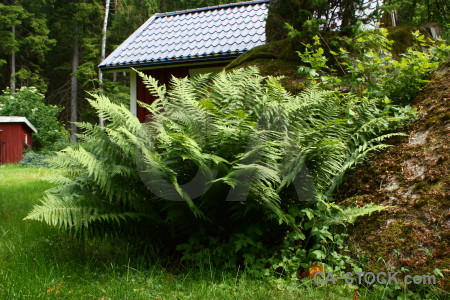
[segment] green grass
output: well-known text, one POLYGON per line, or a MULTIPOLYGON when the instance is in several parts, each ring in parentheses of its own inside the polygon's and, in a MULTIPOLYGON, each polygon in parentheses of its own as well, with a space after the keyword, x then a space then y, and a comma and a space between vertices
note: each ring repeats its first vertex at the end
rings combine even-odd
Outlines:
MULTIPOLYGON (((25 168, 13 165, 0 166, 0 299, 33 299, 37 298, 52 299, 353 299, 354 288, 343 285, 325 285, 319 286, 310 281, 297 281, 292 282, 254 279, 239 271, 233 272, 216 270, 208 267, 184 270, 169 269, 162 267, 157 258, 149 253, 139 253, 124 241, 109 239, 105 241, 89 241, 85 245, 72 239, 68 234, 39 222, 23 220, 33 205, 38 202, 44 191, 52 186, 44 179, 52 173, 50 169, 25 168)), ((369 294, 360 290, 361 299, 376 299, 369 294)), ((382 289, 378 295, 384 295, 382 289)))
POLYGON ((135 251, 123 242, 111 239, 107 241, 90 241, 83 247, 81 243, 72 239, 69 235, 42 223, 23 220, 33 204, 37 203, 45 190, 52 186, 44 178, 52 173, 49 169, 26 168, 15 166, 0 166, 0 299, 41 298, 102 299, 194 299, 290 299, 309 298, 348 299, 351 294, 343 292, 346 297, 337 296, 331 289, 312 287, 312 282, 303 287, 298 283, 287 284, 262 281, 246 277, 242 272, 222 272, 208 268, 179 272, 170 272, 157 263, 155 258, 150 255, 131 255, 135 251))

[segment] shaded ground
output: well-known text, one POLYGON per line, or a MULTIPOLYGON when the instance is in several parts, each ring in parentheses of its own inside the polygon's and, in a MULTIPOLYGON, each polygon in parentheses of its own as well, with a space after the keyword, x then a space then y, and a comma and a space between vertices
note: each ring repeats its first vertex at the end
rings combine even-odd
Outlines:
POLYGON ((361 220, 350 229, 350 246, 358 257, 367 257, 368 269, 384 271, 393 266, 398 270, 406 267, 405 274, 433 274, 434 269, 439 269, 445 277, 438 282, 445 290, 450 290, 450 283, 448 279, 450 272, 450 105, 450 60, 432 76, 432 81, 425 85, 413 102, 419 113, 418 119, 408 128, 403 131, 410 136, 390 141, 394 146, 372 157, 369 162, 357 169, 344 183, 338 193, 337 198, 347 203, 356 203, 360 205, 372 202, 393 207, 361 220))

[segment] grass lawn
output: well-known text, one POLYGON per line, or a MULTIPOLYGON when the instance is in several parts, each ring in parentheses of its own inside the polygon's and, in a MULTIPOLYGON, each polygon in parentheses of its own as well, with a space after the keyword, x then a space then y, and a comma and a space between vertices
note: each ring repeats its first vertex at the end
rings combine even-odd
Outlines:
MULTIPOLYGON (((223 272, 207 267, 201 270, 195 269, 186 271, 170 272, 157 263, 156 257, 132 254, 134 250, 120 240, 90 241, 84 246, 65 233, 39 222, 22 220, 51 184, 43 180, 52 172, 48 169, 25 168, 11 165, 0 167, 0 299, 32 299, 36 298, 75 299, 353 299, 355 293, 344 285, 325 285, 319 286, 309 281, 288 283, 253 279, 240 272, 223 272)), ((361 299, 376 299, 360 291, 361 299)))

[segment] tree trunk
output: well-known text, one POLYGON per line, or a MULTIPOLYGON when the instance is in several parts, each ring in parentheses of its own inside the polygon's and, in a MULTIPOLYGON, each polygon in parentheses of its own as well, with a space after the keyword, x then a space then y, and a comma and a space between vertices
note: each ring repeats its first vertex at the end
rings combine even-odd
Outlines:
MULTIPOLYGON (((11 60, 10 65, 11 69, 10 80, 10 86, 12 96, 15 92, 16 88, 16 81, 15 77, 16 69, 16 59, 14 47, 13 50, 11 52, 11 60)), ((14 44, 15 42, 15 25, 13 25, 11 30, 12 32, 13 38, 14 44)))
MULTIPOLYGON (((106 54, 106 46, 107 32, 107 28, 109 12, 110 4, 110 0, 106 0, 105 8, 104 23, 103 21, 102 35, 101 56, 101 61, 105 60, 106 54)), ((100 87, 100 88, 103 93, 103 75, 101 70, 99 69, 98 71, 100 87)), ((102 128, 104 125, 104 121, 102 117, 100 115, 99 119, 99 123, 102 128)))
POLYGON ((72 64, 71 87, 71 114, 70 118, 71 124, 71 142, 77 142, 76 132, 77 134, 77 128, 74 122, 77 122, 78 107, 77 98, 78 94, 77 91, 78 91, 77 87, 78 83, 76 71, 78 70, 79 62, 79 48, 78 33, 78 29, 76 26, 75 31, 75 35, 73 49, 72 64))

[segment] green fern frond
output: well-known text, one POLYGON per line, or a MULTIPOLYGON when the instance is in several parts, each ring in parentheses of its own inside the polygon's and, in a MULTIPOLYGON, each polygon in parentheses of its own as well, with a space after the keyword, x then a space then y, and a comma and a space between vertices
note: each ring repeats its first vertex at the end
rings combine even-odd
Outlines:
POLYGON ((142 72, 132 69, 142 78, 143 82, 151 94, 157 97, 157 101, 164 101, 165 99, 166 94, 167 90, 165 85, 159 85, 159 81, 150 76, 148 76, 142 72))
POLYGON ((340 210, 336 213, 329 217, 323 224, 324 226, 339 225, 343 225, 352 224, 359 218, 365 216, 371 215, 372 213, 382 211, 386 209, 391 208, 391 206, 382 206, 371 203, 361 207, 356 206, 352 206, 344 208, 340 210))
POLYGON ((187 235, 205 223, 221 226, 225 223, 242 222, 249 214, 262 212, 263 221, 275 219, 295 227, 294 219, 286 212, 292 205, 304 206, 301 200, 284 194, 300 175, 305 177, 312 196, 323 195, 329 202, 335 188, 340 184, 348 170, 363 162, 370 153, 384 149, 386 139, 399 134, 391 133, 385 134, 397 120, 379 108, 379 101, 310 88, 297 95, 292 95, 282 85, 279 78, 261 76, 256 67, 192 78, 172 78, 170 89, 155 79, 137 71, 150 92, 157 99, 151 104, 139 103, 152 114, 151 121, 143 125, 124 105, 116 105, 104 96, 90 95, 89 103, 106 122, 105 127, 79 122, 81 145, 64 149, 52 159, 52 164, 60 176, 53 179, 57 186, 49 191, 41 204, 34 208, 27 218, 42 221, 55 226, 72 229, 103 230, 109 226, 119 226, 125 220, 141 218, 152 224, 158 224, 187 235), (190 195, 189 185, 197 173, 206 175, 203 185, 195 188, 209 191, 195 199, 190 195), (230 193, 235 193, 239 201, 225 201, 230 193))

